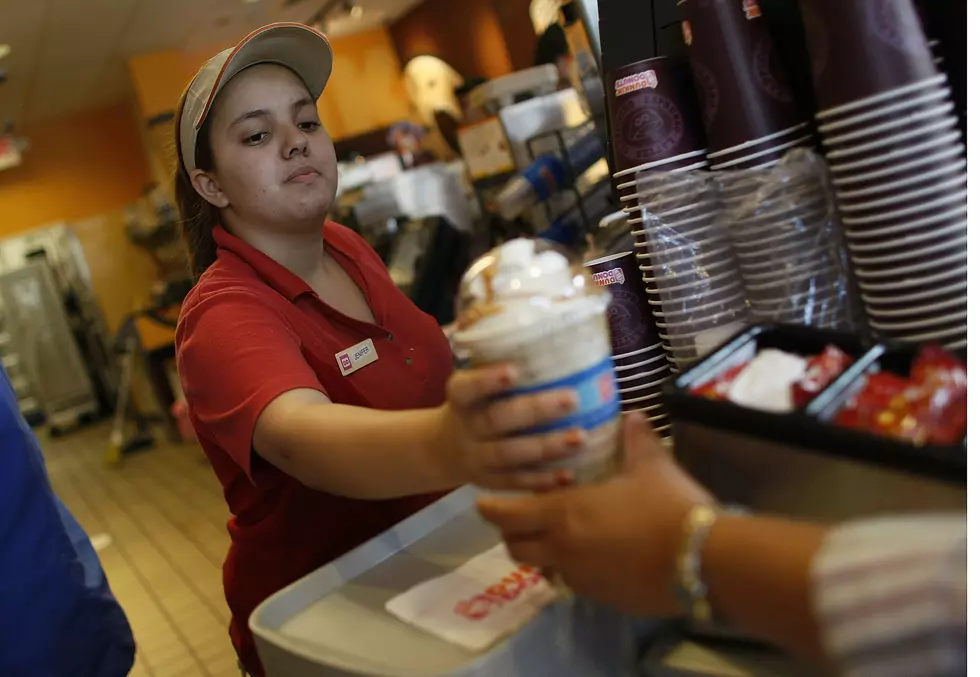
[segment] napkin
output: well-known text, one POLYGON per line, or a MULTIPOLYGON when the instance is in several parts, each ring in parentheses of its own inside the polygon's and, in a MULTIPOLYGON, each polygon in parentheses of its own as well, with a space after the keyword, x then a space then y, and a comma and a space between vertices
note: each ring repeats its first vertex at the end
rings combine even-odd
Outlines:
POLYGON ((475 652, 483 651, 505 636, 519 629, 558 597, 557 592, 535 568, 516 564, 508 555, 505 546, 501 544, 473 558, 457 569, 447 574, 420 584, 388 601, 385 609, 401 620, 446 641, 475 652))

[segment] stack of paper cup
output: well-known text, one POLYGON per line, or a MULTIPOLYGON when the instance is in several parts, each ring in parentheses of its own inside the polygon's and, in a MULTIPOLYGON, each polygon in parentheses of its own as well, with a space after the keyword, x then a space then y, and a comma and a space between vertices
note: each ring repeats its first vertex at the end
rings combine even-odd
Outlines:
POLYGON ((632 214, 638 206, 636 191, 636 175, 640 171, 676 172, 706 167, 705 157, 707 153, 693 82, 687 62, 681 59, 665 56, 645 60, 614 70, 606 77, 612 152, 615 166, 614 181, 625 210, 632 214))
MULTIPOLYGON (((639 255, 649 255, 649 248, 641 228, 642 218, 637 189, 638 172, 682 173, 707 167, 707 152, 693 79, 687 60, 669 56, 643 60, 614 70, 606 78, 612 153, 616 171, 613 177, 623 210, 627 215, 634 234, 634 250, 639 255)), ((654 283, 646 286, 649 300, 659 308, 659 296, 654 283)), ((664 347, 671 362, 669 342, 664 347)))
POLYGON ((725 225, 726 215, 715 183, 709 174, 702 172, 672 175, 641 173, 638 182, 644 211, 643 232, 651 245, 649 253, 637 255, 644 282, 655 285, 660 299, 650 302, 659 334, 668 340, 677 369, 683 371, 743 327, 748 318, 745 292, 736 256, 725 225))
POLYGON ((803 0, 802 6, 821 110, 817 114, 854 272, 871 329, 880 338, 917 342, 939 342, 951 347, 964 347, 967 333, 967 182, 965 150, 946 77, 939 73, 912 0, 803 0))
POLYGON ((666 351, 656 328, 634 252, 626 251, 597 259, 586 263, 596 287, 604 288, 611 294, 612 300, 607 311, 611 343, 621 407, 624 412, 641 411, 660 435, 669 434, 670 427, 660 390, 671 373, 666 351))
POLYGON ((753 320, 762 323, 789 323, 844 330, 857 330, 859 313, 855 308, 856 294, 852 291, 844 241, 834 208, 833 196, 824 159, 812 151, 798 149, 788 154, 774 167, 716 174, 727 213, 726 223, 737 257, 753 320))
POLYGON ((816 140, 806 114, 797 104, 784 65, 771 37, 759 3, 740 0, 679 0, 677 4, 682 21, 683 35, 689 51, 707 137, 708 161, 714 170, 744 169, 772 165, 788 150, 799 147, 815 147, 816 140))
POLYGON ((587 436, 579 454, 554 465, 572 471, 576 483, 598 482, 617 472, 621 462, 620 407, 606 315, 611 295, 592 284, 588 271, 574 263, 554 245, 542 240, 519 239, 510 241, 478 259, 465 274, 460 292, 461 311, 452 342, 457 356, 473 367, 509 362, 517 368, 518 382, 508 397, 559 389, 574 389, 579 395, 579 409, 563 420, 522 434, 540 434, 573 428, 583 429, 587 436))

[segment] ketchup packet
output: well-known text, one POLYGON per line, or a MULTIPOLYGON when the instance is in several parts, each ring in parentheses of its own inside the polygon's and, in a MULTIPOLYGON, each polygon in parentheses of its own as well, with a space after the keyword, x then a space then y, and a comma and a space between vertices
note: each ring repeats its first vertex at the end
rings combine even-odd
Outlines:
POLYGON ((840 376, 854 361, 851 357, 835 346, 831 345, 826 347, 821 354, 809 359, 805 376, 801 380, 793 384, 793 396, 794 406, 798 409, 803 408, 826 388, 829 384, 840 376))
POLYGON ((937 346, 925 346, 914 359, 908 379, 885 372, 869 375, 863 388, 835 418, 835 424, 917 444, 951 445, 960 442, 966 434, 967 417, 966 404, 966 367, 955 355, 937 346))

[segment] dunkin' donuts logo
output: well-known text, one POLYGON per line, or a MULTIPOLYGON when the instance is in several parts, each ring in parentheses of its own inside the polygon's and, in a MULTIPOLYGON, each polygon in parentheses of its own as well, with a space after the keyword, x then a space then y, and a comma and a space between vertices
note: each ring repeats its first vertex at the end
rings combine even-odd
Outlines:
POLYGON ((625 284, 625 276, 624 271, 620 268, 616 268, 611 270, 594 273, 592 275, 593 280, 598 286, 603 287, 609 286, 615 284, 625 284))
POLYGON ((756 19, 762 17, 762 10, 758 3, 758 0, 743 0, 742 6, 746 17, 749 20, 756 19))
POLYGON ((618 97, 644 89, 656 89, 659 83, 656 73, 652 70, 648 70, 640 73, 624 77, 615 81, 615 96, 618 97))

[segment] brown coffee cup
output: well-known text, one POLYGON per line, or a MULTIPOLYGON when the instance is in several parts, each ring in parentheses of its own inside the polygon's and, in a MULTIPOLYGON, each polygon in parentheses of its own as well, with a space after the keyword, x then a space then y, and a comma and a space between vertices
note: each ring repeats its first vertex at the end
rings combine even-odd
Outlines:
POLYGON ((678 4, 691 57, 691 64, 708 140, 709 151, 714 153, 757 139, 765 138, 805 122, 807 117, 798 109, 779 54, 775 48, 761 9, 755 0, 680 0, 678 4))
POLYGON ((595 283, 604 288, 612 295, 612 301, 607 311, 613 356, 628 354, 659 343, 660 339, 653 324, 647 301, 647 293, 633 252, 624 252, 595 260, 585 264, 591 273, 595 283))
POLYGON ((819 108, 826 111, 895 89, 934 77, 938 74, 928 42, 912 0, 800 0, 819 108))
POLYGON ((645 60, 612 71, 606 75, 606 89, 614 164, 618 171, 693 153, 705 148, 704 136, 698 112, 697 101, 688 65, 685 61, 672 57, 659 57, 645 60))

